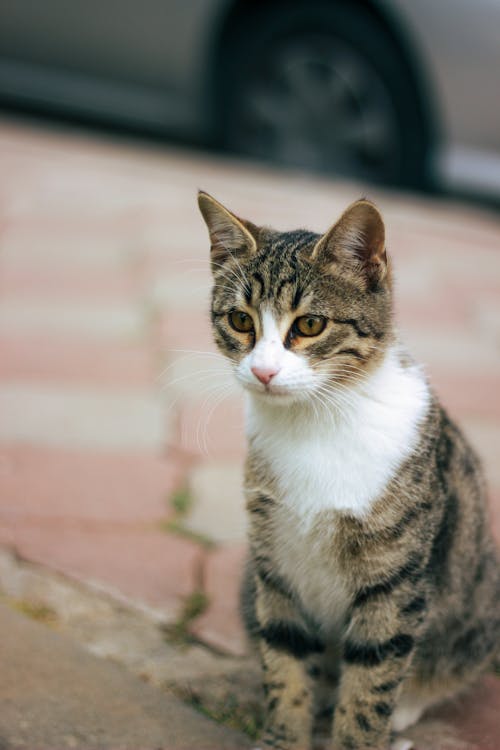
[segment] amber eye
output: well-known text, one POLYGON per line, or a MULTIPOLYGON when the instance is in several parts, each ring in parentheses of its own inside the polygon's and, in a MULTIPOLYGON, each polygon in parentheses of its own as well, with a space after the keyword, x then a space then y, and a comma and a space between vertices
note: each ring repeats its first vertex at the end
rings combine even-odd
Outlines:
POLYGON ((242 311, 232 311, 228 316, 229 322, 232 328, 239 332, 246 332, 244 333, 252 332, 254 327, 253 325, 253 321, 250 315, 242 311))
POLYGON ((318 336, 324 329, 327 322, 326 318, 321 316, 305 315, 296 319, 293 325, 294 332, 300 336, 318 336))

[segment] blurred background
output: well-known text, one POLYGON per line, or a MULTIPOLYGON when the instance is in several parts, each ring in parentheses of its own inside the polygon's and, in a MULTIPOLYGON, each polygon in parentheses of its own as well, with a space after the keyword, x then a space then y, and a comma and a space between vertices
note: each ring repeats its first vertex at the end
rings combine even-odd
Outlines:
MULTIPOLYGON (((175 694, 210 717, 255 737, 261 720, 257 671, 249 658, 237 611, 237 594, 245 553, 245 518, 241 482, 244 447, 241 395, 212 343, 208 314, 209 295, 208 236, 196 206, 196 190, 202 187, 242 217, 283 230, 304 226, 322 233, 361 194, 375 200, 383 213, 396 277, 396 313, 403 338, 482 457, 490 491, 492 524, 500 540, 500 114, 500 1, 356 0, 168 0, 85 2, 5 0, 0 7, 0 639, 5 604, 67 636, 93 654, 113 661, 162 690, 162 705, 175 694)), ((25 726, 8 711, 0 716, 0 741, 22 736, 43 746, 74 747, 110 732, 105 696, 75 698, 74 731, 58 726, 80 665, 77 658, 67 679, 58 674, 50 689, 61 694, 49 704, 24 681, 10 706, 22 706, 25 726), (93 717, 82 719, 81 702, 95 706, 93 717)), ((423 750, 451 747, 497 748, 500 681, 491 676, 468 702, 440 715, 440 730, 416 729, 423 750)), ((26 635, 14 673, 36 675, 33 645, 26 635)), ((188 748, 212 737, 209 724, 194 738, 195 720, 178 728, 188 748)), ((162 746, 160 729, 151 747, 162 746)), ((225 747, 220 734, 212 746, 225 747)))
POLYGON ((6 1, 0 10, 0 97, 4 104, 134 129, 284 165, 372 182, 427 189, 474 191, 499 198, 500 190, 500 109, 497 73, 500 65, 500 6, 496 0, 441 0, 312 0, 149 0, 140 6, 132 0, 109 0, 105 3, 25 0, 6 1))

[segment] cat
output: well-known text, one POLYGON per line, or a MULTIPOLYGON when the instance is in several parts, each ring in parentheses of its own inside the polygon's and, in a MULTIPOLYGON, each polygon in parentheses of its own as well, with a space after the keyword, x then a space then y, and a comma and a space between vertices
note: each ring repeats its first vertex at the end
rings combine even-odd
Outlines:
POLYGON ((497 652, 500 633, 500 569, 488 524, 483 477, 477 457, 438 401, 421 370, 398 341, 392 314, 393 287, 391 262, 385 250, 385 225, 376 206, 365 199, 353 203, 323 236, 305 230, 278 232, 238 218, 205 192, 199 192, 199 206, 209 231, 213 280, 211 316, 215 341, 246 393, 246 427, 248 446, 245 473, 245 489, 249 526, 249 558, 242 590, 243 619, 260 652, 268 713, 261 746, 290 750, 309 749, 315 712, 333 710, 332 740, 335 750, 410 748, 412 743, 395 735, 417 721, 426 708, 462 691, 492 664, 497 652))

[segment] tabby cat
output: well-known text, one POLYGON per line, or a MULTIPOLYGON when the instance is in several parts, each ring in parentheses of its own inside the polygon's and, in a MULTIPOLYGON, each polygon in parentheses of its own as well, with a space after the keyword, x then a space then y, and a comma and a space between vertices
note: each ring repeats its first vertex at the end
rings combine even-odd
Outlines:
POLYGON ((383 221, 375 205, 365 200, 355 201, 323 236, 302 230, 281 233, 238 218, 203 191, 198 202, 210 234, 213 285, 211 314, 215 339, 246 392, 246 426, 248 441, 245 482, 250 550, 242 597, 245 624, 259 646, 268 714, 261 747, 304 750, 310 746, 314 712, 334 706, 332 736, 335 750, 410 748, 412 743, 394 735, 415 722, 426 708, 461 691, 492 664, 500 635, 500 571, 488 525, 483 480, 477 457, 439 403, 422 372, 398 341, 392 318, 392 272, 385 248, 383 221))

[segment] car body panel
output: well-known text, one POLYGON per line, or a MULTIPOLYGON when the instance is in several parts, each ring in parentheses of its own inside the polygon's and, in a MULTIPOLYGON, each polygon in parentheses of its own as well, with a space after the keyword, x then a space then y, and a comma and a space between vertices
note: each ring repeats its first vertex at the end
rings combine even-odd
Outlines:
POLYGON ((417 0, 391 0, 385 4, 395 10, 404 24, 411 32, 417 53, 430 73, 435 94, 436 116, 441 134, 439 149, 434 156, 434 167, 440 182, 455 188, 470 188, 500 196, 500 43, 500 0, 482 0, 472 3, 467 0, 417 0))
MULTIPOLYGON (((63 0, 8 0, 0 5, 0 95, 5 101, 20 102, 116 120, 198 140, 209 139, 212 122, 213 70, 221 30, 235 2, 228 0, 117 0, 74 2, 63 0)), ((406 46, 417 68, 439 137, 433 159, 438 182, 454 186, 476 186, 500 194, 500 0, 439 0, 373 0, 374 5, 406 46)))
POLYGON ((65 0, 17 0, 0 5, 0 94, 12 100, 63 108, 74 111, 161 127, 167 132, 185 128, 191 133, 203 131, 203 93, 206 89, 207 64, 214 42, 215 20, 223 4, 218 0, 147 0, 141 4, 134 0, 92 0, 70 3, 65 0))

